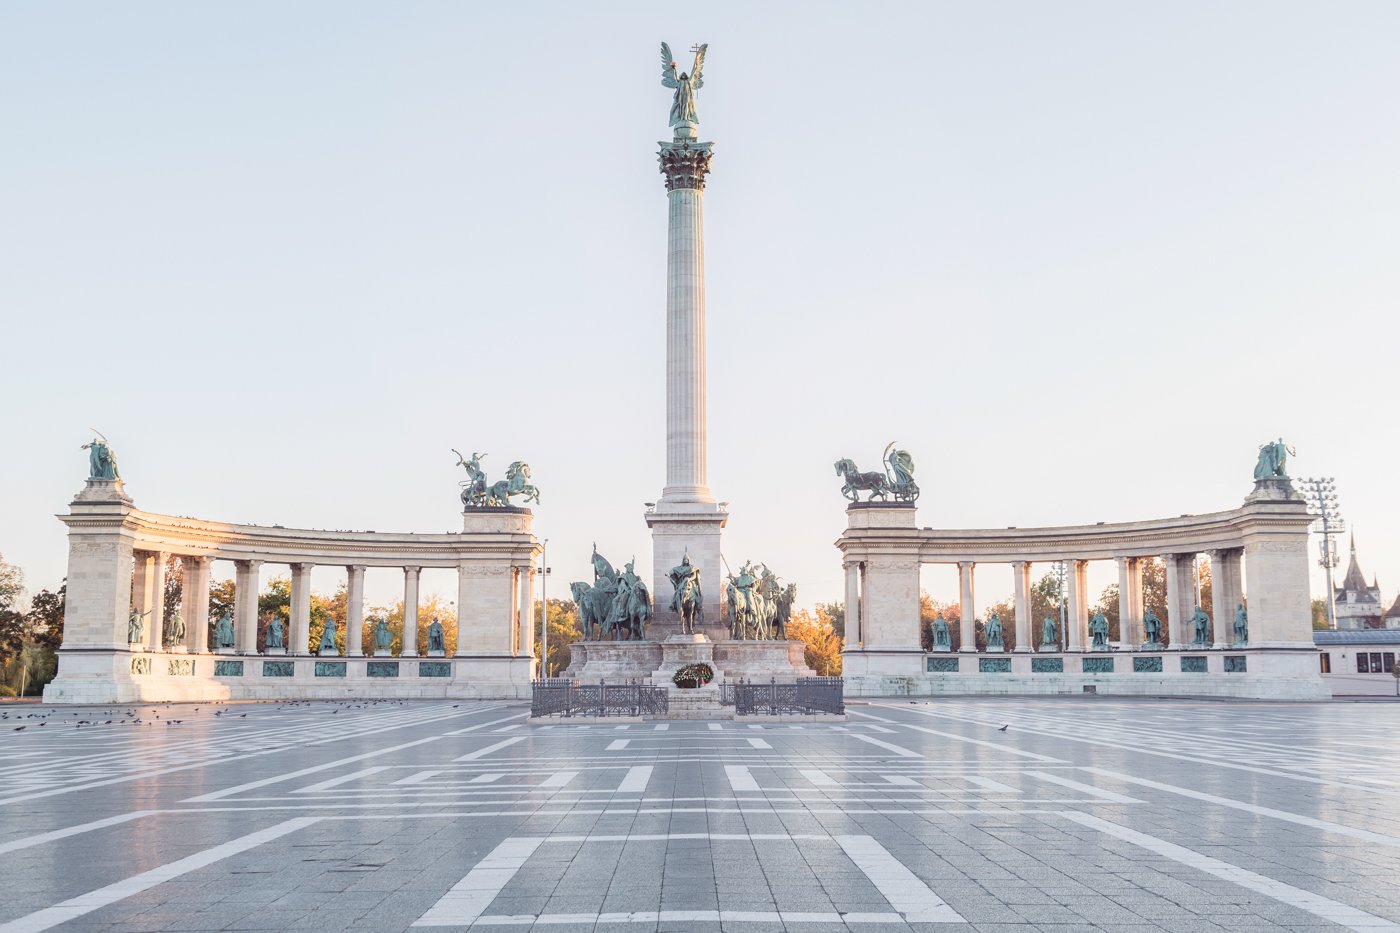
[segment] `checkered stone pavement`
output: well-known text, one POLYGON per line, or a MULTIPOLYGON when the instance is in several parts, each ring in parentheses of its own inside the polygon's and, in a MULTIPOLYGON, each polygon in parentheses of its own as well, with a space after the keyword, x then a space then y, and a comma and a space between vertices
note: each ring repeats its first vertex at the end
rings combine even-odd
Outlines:
POLYGON ((770 931, 1114 931, 1400 930, 1400 755, 1393 742, 1400 706, 1381 703, 1284 704, 1127 700, 1100 698, 858 701, 846 723, 658 723, 530 725, 520 704, 373 702, 157 706, 80 710, 9 705, 0 724, 0 933, 47 930, 327 930, 770 931))

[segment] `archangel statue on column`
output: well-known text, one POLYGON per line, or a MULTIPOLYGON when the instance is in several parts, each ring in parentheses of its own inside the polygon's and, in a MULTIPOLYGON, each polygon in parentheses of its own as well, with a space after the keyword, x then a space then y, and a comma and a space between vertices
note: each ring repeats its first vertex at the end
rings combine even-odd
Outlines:
POLYGON ((673 127, 699 124, 696 108, 696 92, 703 87, 702 69, 708 44, 699 45, 695 50, 693 66, 689 74, 678 71, 678 63, 673 60, 671 49, 667 43, 661 42, 662 68, 662 86, 675 89, 668 125, 673 127))

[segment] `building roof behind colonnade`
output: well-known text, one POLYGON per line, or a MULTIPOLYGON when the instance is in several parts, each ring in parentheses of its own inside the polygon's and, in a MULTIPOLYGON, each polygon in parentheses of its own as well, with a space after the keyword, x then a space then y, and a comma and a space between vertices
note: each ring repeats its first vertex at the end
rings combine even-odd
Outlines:
POLYGON ((1400 628, 1388 629, 1334 630, 1316 630, 1313 635, 1314 643, 1319 646, 1350 645, 1373 645, 1400 644, 1400 628))

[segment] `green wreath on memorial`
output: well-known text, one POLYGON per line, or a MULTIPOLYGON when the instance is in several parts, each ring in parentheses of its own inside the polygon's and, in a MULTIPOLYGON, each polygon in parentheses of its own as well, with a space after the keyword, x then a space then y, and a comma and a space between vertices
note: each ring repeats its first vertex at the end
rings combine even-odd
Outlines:
POLYGON ((677 687, 688 689, 704 686, 712 680, 714 676, 713 668, 706 663, 698 662, 683 666, 672 676, 672 681, 677 687))

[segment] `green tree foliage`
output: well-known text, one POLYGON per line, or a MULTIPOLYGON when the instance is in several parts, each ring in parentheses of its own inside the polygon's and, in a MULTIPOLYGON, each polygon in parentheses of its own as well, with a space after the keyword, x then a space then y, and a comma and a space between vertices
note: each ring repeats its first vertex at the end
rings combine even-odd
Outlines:
POLYGON ((1327 617, 1327 604, 1325 599, 1318 598, 1311 601, 1311 617, 1313 630, 1327 630, 1330 628, 1327 617))
POLYGON ((801 641, 804 645, 804 657, 807 664, 819 676, 840 676, 842 666, 843 638, 836 633, 829 616, 822 614, 814 615, 806 610, 798 610, 793 613, 786 626, 786 635, 789 641, 801 641))
MULTIPOLYGON (((549 657, 541 672, 543 676, 554 677, 567 668, 571 662, 571 645, 583 638, 576 604, 572 600, 550 599, 548 603, 547 618, 549 629, 549 657)), ((539 603, 536 599, 532 615, 535 640, 534 656, 539 660, 543 649, 539 603)))
POLYGON ((25 614, 19 608, 23 593, 23 573, 19 568, 5 561, 0 554, 0 661, 7 661, 21 651, 25 640, 26 628, 25 614))
POLYGON ((819 618, 824 617, 839 637, 844 641, 846 635, 845 628, 846 614, 844 602, 833 602, 831 603, 817 603, 813 614, 819 618))
POLYGON ((41 647, 51 651, 56 651, 62 643, 64 617, 66 605, 66 580, 56 592, 45 589, 32 597, 27 621, 30 637, 41 647))

